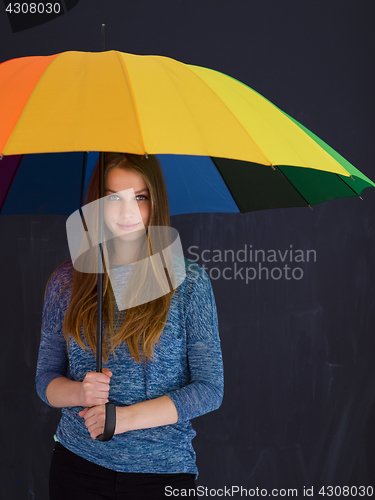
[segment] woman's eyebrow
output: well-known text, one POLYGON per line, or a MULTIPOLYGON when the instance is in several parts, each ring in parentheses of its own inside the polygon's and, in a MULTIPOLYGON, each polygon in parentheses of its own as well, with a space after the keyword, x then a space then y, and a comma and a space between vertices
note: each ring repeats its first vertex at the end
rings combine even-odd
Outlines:
MULTIPOLYGON (((138 191, 134 193, 136 194, 139 194, 143 192, 148 191, 148 188, 145 188, 138 191)), ((104 191, 113 193, 117 193, 119 191, 114 191, 109 189, 105 189, 104 191)))

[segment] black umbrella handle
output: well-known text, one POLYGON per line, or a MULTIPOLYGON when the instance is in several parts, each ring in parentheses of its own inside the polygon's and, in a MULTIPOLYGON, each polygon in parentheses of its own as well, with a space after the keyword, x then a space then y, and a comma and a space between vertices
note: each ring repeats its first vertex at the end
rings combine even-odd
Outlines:
POLYGON ((106 410, 105 427, 103 433, 99 435, 96 439, 100 441, 109 441, 113 436, 115 431, 116 423, 116 408, 115 404, 111 402, 106 402, 106 410))

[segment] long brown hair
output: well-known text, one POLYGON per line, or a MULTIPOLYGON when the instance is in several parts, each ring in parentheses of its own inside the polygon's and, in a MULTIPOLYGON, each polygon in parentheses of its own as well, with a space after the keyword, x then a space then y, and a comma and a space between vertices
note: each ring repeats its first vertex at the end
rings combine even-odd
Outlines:
MULTIPOLYGON (((170 286, 170 292, 156 299, 141 305, 129 308, 125 311, 120 311, 115 325, 115 301, 112 286, 105 268, 103 284, 103 317, 106 329, 103 333, 103 359, 108 360, 109 353, 114 351, 115 347, 123 342, 127 343, 131 354, 136 362, 145 361, 152 358, 153 349, 161 334, 166 322, 174 289, 170 286)), ((63 330, 66 340, 70 336, 80 344, 83 348, 87 348, 87 343, 96 353, 97 313, 97 273, 83 273, 74 268, 71 300, 64 319, 63 330), (83 327, 84 339, 82 338, 81 327, 83 327)), ((153 155, 145 156, 121 153, 105 153, 104 179, 110 170, 116 167, 133 170, 142 176, 149 190, 150 198, 150 209, 149 226, 170 226, 169 208, 166 188, 162 172, 157 158, 153 155)), ((85 205, 99 199, 99 161, 96 166, 89 184, 85 201, 85 205)), ((151 255, 152 249, 148 232, 147 241, 151 255)))

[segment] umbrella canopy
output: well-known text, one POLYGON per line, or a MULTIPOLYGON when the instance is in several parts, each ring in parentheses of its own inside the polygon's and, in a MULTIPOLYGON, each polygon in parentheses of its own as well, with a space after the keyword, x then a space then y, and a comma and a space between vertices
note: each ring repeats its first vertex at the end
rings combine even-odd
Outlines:
MULTIPOLYGON (((46 161, 40 153, 89 151, 125 151, 130 153, 158 155, 166 181, 172 214, 199 212, 246 212, 259 209, 311 205, 335 198, 359 195, 365 187, 375 186, 369 179, 312 133, 249 87, 222 73, 158 56, 140 56, 110 51, 99 53, 68 52, 50 56, 14 59, 0 65, 0 104, 2 111, 0 130, 0 152, 6 158, 0 164, 2 180, 2 213, 20 213, 8 196, 16 196, 16 186, 25 184, 35 193, 34 186, 29 183, 31 177, 36 177, 32 162, 41 165, 46 161), (19 159, 6 156, 32 153, 21 168, 19 159)), ((61 212, 38 206, 36 212, 72 213, 79 204, 78 199, 73 207, 61 212)), ((82 183, 82 159, 78 159, 74 183, 82 183)), ((48 168, 43 177, 57 181, 56 169, 48 168)), ((60 170, 73 182, 65 167, 60 170)))

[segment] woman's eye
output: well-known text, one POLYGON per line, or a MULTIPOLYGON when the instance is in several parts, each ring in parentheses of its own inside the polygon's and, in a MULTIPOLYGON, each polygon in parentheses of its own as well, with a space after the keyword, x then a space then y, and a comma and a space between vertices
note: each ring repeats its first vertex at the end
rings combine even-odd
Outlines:
MULTIPOLYGON (((116 201, 120 200, 120 197, 117 195, 113 194, 108 196, 108 200, 112 201, 116 201)), ((141 198, 139 201, 143 201, 148 199, 147 196, 143 195, 138 195, 137 194, 136 199, 141 198)))

